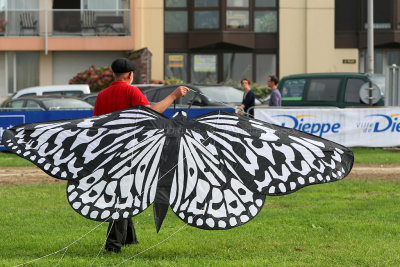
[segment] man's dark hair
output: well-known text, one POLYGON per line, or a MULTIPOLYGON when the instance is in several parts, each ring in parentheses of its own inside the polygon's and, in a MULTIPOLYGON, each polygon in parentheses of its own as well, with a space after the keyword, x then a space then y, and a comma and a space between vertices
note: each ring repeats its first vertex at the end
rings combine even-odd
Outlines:
POLYGON ((278 77, 274 75, 270 75, 272 76, 269 76, 270 80, 276 84, 274 85, 277 85, 279 81, 278 77))

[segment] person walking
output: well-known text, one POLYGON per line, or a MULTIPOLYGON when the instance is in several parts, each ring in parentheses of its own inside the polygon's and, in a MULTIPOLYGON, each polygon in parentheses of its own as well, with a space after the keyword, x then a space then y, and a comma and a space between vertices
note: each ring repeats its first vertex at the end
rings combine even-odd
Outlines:
MULTIPOLYGON (((183 96, 185 96, 189 88, 182 86, 177 87, 175 91, 159 102, 150 106, 149 101, 137 87, 131 86, 136 68, 134 64, 129 60, 125 58, 118 58, 112 62, 111 67, 115 80, 110 86, 99 93, 96 100, 93 115, 96 116, 124 109, 138 105, 142 105, 150 108, 160 113, 164 112, 175 100, 183 96)), ((109 223, 105 248, 108 254, 120 252, 123 245, 136 244, 138 243, 133 223, 131 218, 114 221, 109 223)))
POLYGON ((277 88, 277 85, 279 81, 277 77, 273 75, 271 75, 270 77, 269 75, 267 82, 268 86, 271 90, 270 98, 269 102, 269 106, 281 106, 281 96, 280 92, 277 88))
POLYGON ((248 78, 244 78, 241 80, 241 84, 245 92, 244 93, 243 100, 241 105, 236 111, 236 113, 243 115, 243 111, 248 113, 250 118, 254 118, 254 108, 251 108, 255 106, 255 95, 253 91, 251 90, 250 86, 251 82, 248 78))

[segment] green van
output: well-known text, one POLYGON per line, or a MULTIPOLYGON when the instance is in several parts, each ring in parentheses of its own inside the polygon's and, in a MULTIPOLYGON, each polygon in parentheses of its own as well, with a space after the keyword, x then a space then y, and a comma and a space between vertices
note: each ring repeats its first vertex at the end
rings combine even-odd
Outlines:
POLYGON ((368 87, 371 81, 379 89, 374 106, 384 106, 385 77, 383 75, 354 73, 311 73, 309 74, 300 74, 285 76, 280 80, 278 85, 282 98, 282 106, 333 106, 342 108, 347 107, 371 106, 363 102, 360 96, 360 89, 368 87))

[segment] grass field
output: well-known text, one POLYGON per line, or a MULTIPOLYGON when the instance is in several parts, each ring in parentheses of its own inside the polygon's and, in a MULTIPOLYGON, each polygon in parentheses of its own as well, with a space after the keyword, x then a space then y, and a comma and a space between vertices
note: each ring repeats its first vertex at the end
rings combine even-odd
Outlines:
MULTIPOLYGON (((122 266, 399 266, 400 260, 400 179, 380 180, 367 175, 360 180, 345 179, 339 182, 307 187, 293 194, 279 197, 267 197, 265 206, 257 217, 243 226, 225 231, 206 231, 187 226, 170 210, 160 232, 156 233, 151 208, 135 217, 134 220, 140 244, 125 247, 121 254, 107 255, 102 248, 104 242, 107 225, 88 220, 73 211, 67 202, 64 183, 53 185, 29 185, 0 187, 0 209, 3 213, 0 217, 0 266, 13 266, 32 261, 67 247, 68 249, 33 262, 28 266, 91 266, 115 266, 123 262, 122 266)), ((400 153, 381 150, 358 148, 353 150, 360 163, 368 163, 373 158, 373 163, 384 164, 400 164, 400 153)), ((1 155, 0 162, 4 162, 4 155, 1 155)), ((7 161, 16 163, 16 158, 7 161)))
MULTIPOLYGON (((134 218, 140 244, 124 248, 121 254, 106 255, 101 248, 105 238, 106 224, 102 225, 74 244, 69 245, 100 224, 85 219, 73 211, 67 202, 65 194, 65 185, 0 187, 0 207, 2 211, 0 234, 0 266, 12 266, 31 261, 69 246, 68 250, 60 262, 60 266, 89 266, 95 258, 94 266, 105 266, 116 265, 133 256, 153 246, 154 247, 127 261, 124 266, 282 266, 397 266, 400 261, 400 209, 400 182, 376 181, 365 182, 345 180, 340 182, 305 188, 294 194, 281 197, 268 197, 264 208, 256 218, 243 226, 226 231, 206 231, 187 226, 183 228, 168 240, 156 246, 185 225, 170 210, 159 234, 156 234, 151 209, 147 210, 134 218), (96 258, 100 249, 100 255, 96 258)), ((34 262, 33 266, 55 266, 63 255, 64 251, 34 262)))

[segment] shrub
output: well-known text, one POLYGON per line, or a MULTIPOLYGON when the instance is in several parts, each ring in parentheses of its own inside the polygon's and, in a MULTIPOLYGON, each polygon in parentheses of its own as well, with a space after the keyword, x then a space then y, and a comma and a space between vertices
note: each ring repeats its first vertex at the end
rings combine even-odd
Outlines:
POLYGON ((69 84, 88 84, 92 92, 98 92, 108 87, 114 80, 113 73, 110 67, 104 66, 106 67, 97 67, 97 68, 93 65, 91 65, 88 69, 82 72, 80 72, 69 81, 69 84))
POLYGON ((8 25, 8 21, 4 21, 6 20, 0 18, 0 33, 3 33, 1 34, 5 33, 7 25, 8 25))

